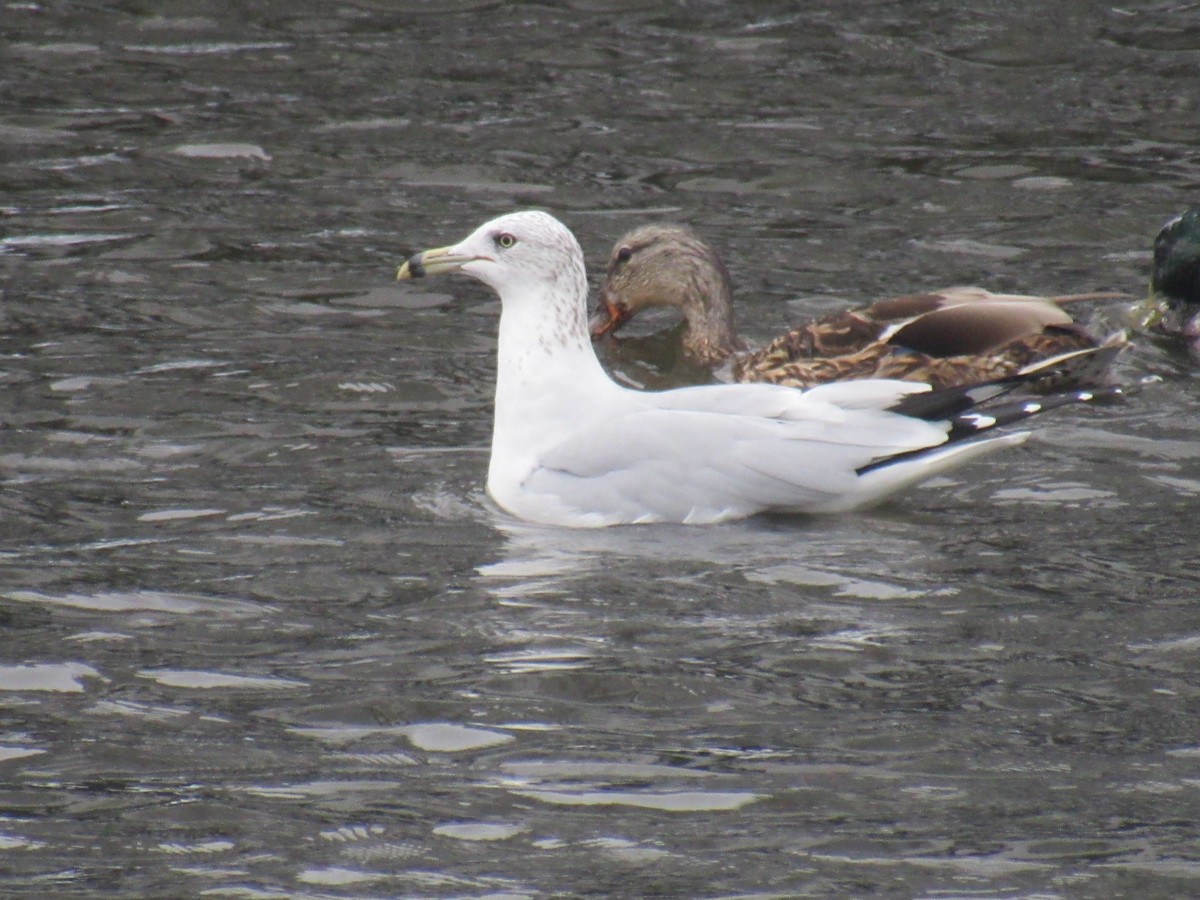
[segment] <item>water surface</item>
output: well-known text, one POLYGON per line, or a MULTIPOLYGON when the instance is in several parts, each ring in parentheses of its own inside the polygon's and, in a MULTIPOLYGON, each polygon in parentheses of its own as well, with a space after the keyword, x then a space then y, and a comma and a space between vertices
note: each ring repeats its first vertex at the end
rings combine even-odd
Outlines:
MULTIPOLYGON (((457 240, 492 215, 533 204, 556 212, 580 237, 595 276, 618 233, 650 218, 688 221, 720 247, 736 277, 741 330, 762 341, 799 318, 890 293, 968 283, 1021 291, 1144 290, 1152 235, 1200 189, 1195 73, 1200 65, 1200 14, 1189 6, 1092 4, 648 3, 491 4, 401 3, 3 5, 4 80, 0 81, 0 622, 0 891, 7 895, 303 897, 1184 897, 1200 892, 1200 617, 1192 524, 1200 513, 1197 381, 1175 350, 1141 342, 1119 364, 1122 378, 1151 381, 1127 404, 1055 414, 1027 446, 928 486, 871 515, 824 519, 769 518, 714 528, 631 528, 582 533, 520 525, 495 512, 484 496, 497 304, 466 279, 395 286, 393 268, 408 252, 457 240)), ((662 373, 630 346, 605 350, 618 375, 640 382, 662 373)), ((1096 309, 1096 328, 1118 327, 1119 307, 1096 309)))

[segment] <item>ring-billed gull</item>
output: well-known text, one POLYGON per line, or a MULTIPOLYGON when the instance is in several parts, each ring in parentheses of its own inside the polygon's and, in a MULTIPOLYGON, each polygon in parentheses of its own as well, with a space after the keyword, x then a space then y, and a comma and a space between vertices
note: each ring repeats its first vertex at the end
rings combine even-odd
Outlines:
POLYGON ((927 385, 887 380, 863 380, 828 384, 807 391, 767 384, 709 385, 653 393, 619 387, 604 371, 593 350, 587 324, 587 284, 582 250, 570 230, 546 212, 525 211, 494 218, 456 245, 417 253, 398 269, 399 280, 457 270, 486 283, 500 295, 501 309, 493 434, 487 486, 498 505, 515 516, 536 522, 577 527, 643 523, 715 523, 770 511, 808 513, 849 511, 876 504, 898 491, 988 453, 1026 440, 1027 432, 970 440, 978 433, 1055 405, 1089 399, 1089 393, 1004 404, 985 413, 970 409, 1011 389, 1009 384, 992 384, 932 393, 927 385))
MULTIPOLYGON (((773 382, 802 388, 839 379, 877 377, 926 382, 940 388, 1004 377, 1065 353, 1096 348, 1101 342, 1075 321, 1061 304, 1086 300, 1129 298, 1119 293, 1092 293, 1049 297, 994 293, 978 287, 954 287, 935 292, 894 297, 862 308, 843 310, 797 326, 759 349, 747 351, 734 326, 731 278, 719 254, 692 229, 676 224, 651 224, 635 228, 618 239, 611 252, 597 310, 589 323, 594 339, 615 331, 644 308, 656 306, 678 307, 685 319, 681 342, 685 359, 704 368, 730 363, 732 381, 773 382)), ((1126 341, 1122 333, 1107 339, 1107 352, 1081 354, 1068 372, 1060 361, 1053 376, 1030 386, 1047 390, 1061 389, 1065 378, 1076 385, 1096 382, 1126 341)))

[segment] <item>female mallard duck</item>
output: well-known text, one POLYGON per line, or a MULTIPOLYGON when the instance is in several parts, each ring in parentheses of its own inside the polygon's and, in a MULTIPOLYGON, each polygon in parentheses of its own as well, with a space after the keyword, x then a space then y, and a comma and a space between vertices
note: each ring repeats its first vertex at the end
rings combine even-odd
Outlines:
POLYGON ((1046 382, 1046 388, 1091 381, 1101 376, 1125 341, 1120 335, 1099 343, 1059 305, 1076 300, 1120 297, 1116 294, 1084 294, 1049 298, 993 293, 973 286, 883 300, 868 307, 840 312, 796 327, 759 350, 747 352, 733 325, 731 276, 719 256, 695 232, 683 226, 656 224, 637 228, 621 237, 612 251, 597 310, 589 325, 594 339, 614 330, 648 306, 676 306, 684 315, 683 351, 687 359, 710 368, 732 359, 732 378, 745 382, 767 382, 803 387, 844 379, 885 378, 926 382, 940 388, 1008 376, 1062 355, 1083 351, 1071 366, 1051 367, 1055 377, 1046 382))
POLYGON ((1200 362, 1200 206, 1195 206, 1166 222, 1155 239, 1153 265, 1149 298, 1138 310, 1139 324, 1155 334, 1175 339, 1182 338, 1192 358, 1200 362))

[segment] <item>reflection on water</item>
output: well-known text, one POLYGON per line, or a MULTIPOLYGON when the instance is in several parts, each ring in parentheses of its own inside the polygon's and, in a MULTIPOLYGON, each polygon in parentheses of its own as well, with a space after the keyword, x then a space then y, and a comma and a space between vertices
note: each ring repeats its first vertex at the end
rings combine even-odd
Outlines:
MULTIPOLYGON (((1118 365, 1126 379, 1153 377, 1128 403, 1049 416, 1033 442, 861 517, 756 520, 718 528, 547 529, 507 520, 484 497, 496 309, 487 291, 463 280, 402 292, 390 281, 400 259, 513 207, 544 205, 576 229, 596 276, 615 236, 637 222, 680 218, 698 227, 730 261, 743 333, 761 341, 802 317, 892 293, 964 283, 1023 291, 1143 290, 1154 233, 1200 186, 1193 108, 1200 19, 1183 5, 1011 7, 575 2, 569 7, 462 2, 238 7, 6 5, 0 23, 11 65, 1 86, 0 615, 6 639, 0 658, 0 892, 10 895, 309 897, 764 896, 1189 896, 1196 893, 1197 643, 1195 376, 1180 352, 1141 341, 1118 365)), ((688 379, 650 315, 606 357, 620 378, 646 386, 688 379)), ((1121 323, 1120 309, 1099 307, 1100 331, 1121 323)))

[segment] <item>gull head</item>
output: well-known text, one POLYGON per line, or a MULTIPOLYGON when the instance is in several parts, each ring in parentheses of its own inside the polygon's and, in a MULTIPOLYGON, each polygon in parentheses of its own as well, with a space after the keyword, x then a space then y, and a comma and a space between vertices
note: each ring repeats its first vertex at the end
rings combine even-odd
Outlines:
POLYGON ((582 251, 571 231, 554 217, 542 211, 523 211, 502 216, 485 223, 458 244, 416 253, 398 269, 397 279, 403 280, 452 271, 459 271, 489 285, 506 301, 527 294, 549 292, 583 302, 586 292, 586 278, 582 251))

